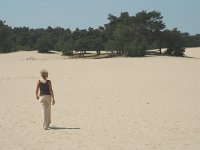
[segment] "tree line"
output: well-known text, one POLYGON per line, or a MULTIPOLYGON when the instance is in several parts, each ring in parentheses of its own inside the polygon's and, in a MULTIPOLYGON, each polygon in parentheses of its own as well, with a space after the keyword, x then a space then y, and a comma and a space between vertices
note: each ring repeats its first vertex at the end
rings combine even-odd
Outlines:
POLYGON ((108 15, 108 23, 95 29, 90 27, 87 29, 80 30, 78 27, 76 30, 72 31, 68 28, 67 29, 59 27, 53 28, 49 26, 45 30, 44 28, 32 29, 28 27, 15 27, 13 28, 7 25, 5 21, 0 20, 0 53, 14 52, 20 50, 36 50, 43 53, 49 52, 50 50, 59 51, 64 55, 72 55, 74 51, 78 51, 84 54, 90 51, 96 51, 97 55, 101 55, 101 51, 110 51, 112 55, 137 56, 142 56, 146 55, 148 49, 159 49, 160 54, 162 54, 161 48, 168 48, 165 52, 166 55, 171 55, 182 56, 184 53, 184 47, 200 47, 200 34, 192 35, 188 33, 179 31, 177 28, 171 29, 173 30, 166 29, 166 25, 163 21, 163 17, 160 12, 156 11, 146 12, 148 11, 141 11, 131 17, 128 12, 124 12, 119 16, 115 16, 111 14, 108 15))

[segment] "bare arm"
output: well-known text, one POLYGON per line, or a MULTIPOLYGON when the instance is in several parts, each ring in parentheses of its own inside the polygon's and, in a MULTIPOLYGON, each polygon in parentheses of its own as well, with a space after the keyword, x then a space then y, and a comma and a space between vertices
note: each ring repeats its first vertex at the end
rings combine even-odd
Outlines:
POLYGON ((38 101, 39 97, 39 79, 36 86, 36 98, 38 101))
POLYGON ((53 106, 55 103, 54 95, 53 91, 51 81, 49 81, 49 87, 52 98, 53 99, 52 104, 53 106))

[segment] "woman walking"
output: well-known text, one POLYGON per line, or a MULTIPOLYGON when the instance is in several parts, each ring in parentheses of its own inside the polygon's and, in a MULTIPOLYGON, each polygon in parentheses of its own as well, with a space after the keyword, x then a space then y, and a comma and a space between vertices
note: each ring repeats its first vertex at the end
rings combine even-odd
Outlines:
POLYGON ((53 95, 52 85, 50 80, 47 80, 48 76, 48 71, 44 69, 40 71, 42 79, 38 80, 36 88, 36 95, 37 101, 38 99, 42 106, 42 113, 44 121, 43 124, 43 129, 47 130, 48 129, 51 122, 51 102, 53 106, 55 104, 54 93, 53 95))

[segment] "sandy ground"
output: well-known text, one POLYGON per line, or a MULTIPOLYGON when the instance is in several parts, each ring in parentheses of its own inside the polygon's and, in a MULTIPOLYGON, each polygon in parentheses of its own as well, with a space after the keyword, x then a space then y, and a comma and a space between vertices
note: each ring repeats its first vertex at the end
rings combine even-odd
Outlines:
POLYGON ((149 56, 141 58, 122 58, 92 59, 68 59, 57 54, 38 54, 35 52, 19 52, 7 54, 0 54, 0 90, 1 94, 0 99, 0 149, 3 150, 200 150, 200 144, 200 48, 191 48, 186 50, 186 55, 191 58, 183 58, 159 56, 149 56), (35 98, 35 90, 36 82, 40 77, 39 71, 45 67, 50 73, 49 78, 52 82, 55 95, 56 104, 52 107, 52 125, 53 129, 46 131, 42 129, 42 121, 41 108, 39 103, 35 98))

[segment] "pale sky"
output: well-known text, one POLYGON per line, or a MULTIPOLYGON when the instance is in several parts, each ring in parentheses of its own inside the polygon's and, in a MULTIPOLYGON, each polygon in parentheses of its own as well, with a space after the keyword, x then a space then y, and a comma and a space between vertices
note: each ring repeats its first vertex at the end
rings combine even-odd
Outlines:
POLYGON ((200 34, 200 0, 0 0, 0 20, 4 20, 9 26, 16 27, 24 26, 32 28, 47 28, 48 26, 55 27, 60 26, 58 27, 69 28, 73 31, 78 27, 80 29, 88 29, 89 27, 98 28, 98 26, 104 26, 104 24, 108 22, 107 18, 109 13, 115 16, 119 16, 121 12, 129 12, 130 15, 134 15, 138 12, 143 10, 150 11, 156 10, 161 12, 164 21, 167 26, 167 29, 171 29, 177 27, 180 31, 185 32, 192 34, 200 34))

